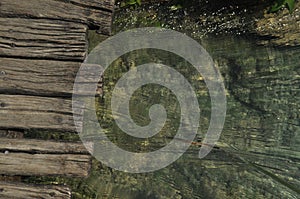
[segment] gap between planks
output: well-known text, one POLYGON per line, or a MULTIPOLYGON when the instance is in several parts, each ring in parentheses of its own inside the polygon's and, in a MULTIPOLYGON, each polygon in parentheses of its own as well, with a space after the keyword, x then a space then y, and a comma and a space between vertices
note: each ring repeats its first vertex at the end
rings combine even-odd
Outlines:
MULTIPOLYGON (((8 151, 34 153, 41 153, 60 154, 58 153, 67 154, 89 154, 89 153, 85 147, 82 143, 83 142, 65 142, 49 141, 45 140, 27 139, 16 139, 4 138, 0 138, 0 151, 8 151)), ((91 144, 90 148, 93 148, 92 143, 91 144)))

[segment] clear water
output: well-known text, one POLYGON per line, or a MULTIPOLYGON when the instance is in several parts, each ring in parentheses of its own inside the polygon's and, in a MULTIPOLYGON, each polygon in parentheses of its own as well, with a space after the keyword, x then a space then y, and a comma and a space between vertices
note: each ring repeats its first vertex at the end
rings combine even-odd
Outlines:
MULTIPOLYGON (((249 34, 223 33, 213 34, 205 34, 197 29, 189 30, 177 28, 196 39, 211 54, 223 77, 227 93, 227 114, 224 129, 217 145, 209 155, 203 159, 198 159, 198 152, 200 143, 208 127, 210 116, 210 100, 207 89, 200 75, 184 60, 169 53, 155 50, 140 50, 129 53, 115 61, 104 75, 104 96, 96 101, 98 105, 98 115, 100 123, 107 131, 107 135, 116 145, 130 151, 141 152, 147 152, 161 148, 169 142, 175 134, 178 127, 180 108, 175 96, 168 89, 153 85, 148 85, 137 90, 131 100, 130 107, 132 119, 139 125, 147 125, 150 121, 148 115, 149 106, 160 102, 166 109, 168 114, 168 121, 159 134, 150 139, 139 139, 128 136, 117 127, 113 120, 109 109, 111 92, 118 79, 131 68, 147 62, 157 62, 167 64, 177 62, 172 66, 186 77, 194 87, 196 91, 201 110, 200 128, 195 142, 183 156, 175 162, 167 167, 158 171, 144 174, 133 174, 117 171, 109 168, 94 160, 91 176, 82 183, 93 198, 223 198, 299 198, 300 190, 300 55, 300 47, 282 47, 258 45, 260 38, 249 34)), ((143 9, 139 11, 119 13, 116 17, 116 30, 155 25, 147 22, 139 23, 140 19, 145 13, 143 9)))

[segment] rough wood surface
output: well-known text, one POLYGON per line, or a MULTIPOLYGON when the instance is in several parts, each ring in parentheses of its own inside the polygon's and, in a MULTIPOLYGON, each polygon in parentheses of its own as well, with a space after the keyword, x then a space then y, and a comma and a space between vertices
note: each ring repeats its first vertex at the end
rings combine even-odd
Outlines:
POLYGON ((99 31, 104 34, 110 34, 112 19, 112 12, 108 10, 112 10, 114 1, 104 1, 97 6, 96 0, 90 2, 86 0, 76 0, 66 1, 62 0, 58 1, 54 0, 1 0, 0 4, 0 16, 3 17, 29 18, 44 19, 53 19, 63 21, 69 21, 83 23, 92 26, 96 27, 100 27, 99 31), (108 8, 106 11, 106 5, 108 8))
MULTIPOLYGON (((73 116, 81 118, 85 113, 86 108, 84 104, 80 104, 74 103, 73 106, 77 112, 73 113, 72 106, 72 100, 68 99, 57 98, 43 97, 34 96, 16 95, 0 95, 0 129, 39 129, 52 130, 64 132, 77 132, 75 127, 74 122, 73 116)), ((92 124, 99 121, 93 121, 89 120, 87 115, 83 125, 92 124)), ((78 123, 80 129, 83 124, 78 123)))
MULTIPOLYGON (((41 60, 13 59, 15 58, 0 58, 0 93, 21 94, 41 95, 46 96, 55 96, 59 97, 66 96, 70 97, 73 91, 73 87, 74 81, 81 63, 79 62, 65 62, 61 61, 41 60)), ((102 81, 101 77, 97 77, 93 74, 85 73, 87 74, 81 74, 82 78, 80 82, 89 84, 95 83, 99 80, 100 82, 102 81)), ((97 92, 93 94, 102 95, 101 88, 101 84, 99 82, 97 92)))
POLYGON ((0 174, 11 175, 19 175, 28 176, 33 175, 38 176, 57 175, 72 176, 83 177, 88 176, 90 168, 91 161, 91 157, 89 155, 71 154, 34 154, 18 152, 11 152, 7 151, 0 154, 0 174))
MULTIPOLYGON (((88 28, 84 25, 78 23, 43 19, 31 19, 9 18, 0 18, 0 56, 5 56, 23 58, 41 58, 65 60, 76 60, 80 61, 84 59, 86 55, 87 48, 86 33, 88 28)), ((48 69, 53 66, 48 65, 48 69)))
POLYGON ((36 128, 41 129, 48 129, 70 131, 75 131, 73 120, 72 111, 72 105, 71 100, 55 98, 37 97, 32 96, 14 95, 0 95, 0 128, 8 128, 15 129, 13 128, 24 129, 36 128))
POLYGON ((1 159, 0 162, 0 173, 7 175, 20 175, 27 176, 32 175, 39 176, 58 175, 69 176, 84 177, 88 175, 90 168, 90 156, 86 155, 65 155, 43 154, 37 154, 15 153, 4 154, 0 154, 1 159))
POLYGON ((69 188, 65 186, 57 186, 51 185, 45 186, 31 185, 20 183, 16 183, 0 182, 0 198, 11 199, 34 199, 38 198, 43 199, 66 199, 71 198, 71 192, 69 188))
MULTIPOLYGON (((11 175, 51 175, 79 176, 83 177, 88 175, 90 169, 91 157, 81 142, 62 142, 46 141, 30 139, 14 139, 0 138, 0 159, 0 174, 11 175)), ((92 144, 91 142, 89 149, 93 148, 92 144)))
MULTIPOLYGON (((70 3, 80 6, 85 7, 90 7, 101 10, 107 10, 113 12, 114 10, 114 8, 115 0, 69 0, 70 3)), ((66 1, 64 0, 57 0, 60 1, 66 1)))
POLYGON ((34 153, 32 152, 39 153, 48 153, 55 154, 53 153, 70 154, 88 154, 88 152, 85 147, 81 142, 59 142, 42 140, 28 139, 18 139, 0 138, 0 151, 6 151, 23 152, 34 153))

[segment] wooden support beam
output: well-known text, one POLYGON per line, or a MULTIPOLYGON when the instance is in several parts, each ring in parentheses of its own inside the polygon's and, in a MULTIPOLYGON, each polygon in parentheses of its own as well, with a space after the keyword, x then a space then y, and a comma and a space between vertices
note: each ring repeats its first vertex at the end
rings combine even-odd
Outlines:
POLYGON ((86 0, 71 0, 69 1, 61 0, 1 0, 0 4, 0 17, 30 18, 37 19, 46 19, 64 21, 68 21, 82 23, 90 26, 99 27, 99 31, 104 34, 110 34, 111 30, 112 19, 112 15, 114 0, 109 1, 105 0, 100 3, 95 0, 90 1, 86 0))
POLYGON ((45 199, 70 199, 71 197, 71 191, 68 187, 64 186, 50 185, 32 185, 20 183, 15 183, 1 182, 0 180, 0 198, 11 199, 34 199, 38 198, 45 199))

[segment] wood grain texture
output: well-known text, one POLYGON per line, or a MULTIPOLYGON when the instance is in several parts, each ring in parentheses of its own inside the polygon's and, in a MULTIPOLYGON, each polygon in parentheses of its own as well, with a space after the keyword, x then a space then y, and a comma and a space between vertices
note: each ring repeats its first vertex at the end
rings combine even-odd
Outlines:
MULTIPOLYGON (((78 71, 81 64, 80 62, 69 62, 45 60, 30 60, 24 59, 4 58, 0 58, 0 93, 42 95, 42 96, 71 97, 73 90, 73 85, 78 71)), ((98 84, 98 88, 97 91, 93 91, 91 94, 102 95, 101 85, 102 78, 90 73, 86 72, 85 74, 81 74, 80 82, 88 85, 92 83, 94 84, 98 84)), ((86 65, 82 65, 83 67, 86 65)))
POLYGON ((88 154, 88 152, 82 142, 64 142, 48 141, 44 140, 28 139, 18 139, 0 138, 0 151, 8 151, 21 152, 36 153, 67 154, 88 154))
MULTIPOLYGON (((113 12, 114 10, 114 8, 115 0, 69 0, 70 3, 80 6, 85 7, 93 7, 95 9, 103 10, 107 10, 113 12)), ((64 0, 57 0, 60 1, 66 1, 64 0)))
POLYGON ((0 174, 11 175, 17 175, 28 176, 32 175, 39 176, 58 175, 83 177, 88 176, 90 168, 91 162, 91 158, 89 155, 71 154, 33 154, 17 152, 10 152, 6 151, 6 153, 0 153, 0 174))
MULTIPOLYGON (((46 141, 30 139, 14 139, 0 138, 0 174, 11 175, 34 175, 38 176, 45 175, 58 175, 86 177, 89 173, 91 162, 91 157, 84 146, 81 142, 64 142, 46 141)), ((90 143, 89 149, 93 149, 92 143, 90 143)))
POLYGON ((72 113, 72 105, 71 100, 55 98, 37 97, 32 96, 14 95, 0 95, 0 128, 9 128, 28 129, 32 128, 43 129, 49 129, 67 131, 75 131, 72 113))
POLYGON ((64 186, 48 185, 32 185, 20 183, 16 183, 0 182, 0 198, 11 199, 34 199, 38 198, 43 199, 70 199, 71 197, 71 191, 68 187, 64 186))
POLYGON ((87 45, 86 37, 87 27, 82 24, 71 22, 41 19, 30 19, 8 18, 0 18, 0 56, 4 56, 26 58, 42 58, 64 60, 76 60, 81 61, 86 57, 87 45))
POLYGON ((108 4, 108 10, 112 10, 112 4, 115 2, 106 3, 110 1, 105 1, 101 4, 97 4, 95 0, 90 2, 86 0, 74 0, 66 1, 62 0, 58 1, 54 0, 1 0, 0 13, 0 17, 30 18, 41 19, 48 19, 53 20, 77 22, 85 24, 94 27, 98 27, 100 32, 104 34, 110 34, 111 30, 112 18, 112 11, 102 10, 104 5, 108 4))
MULTIPOLYGON (((81 121, 84 115, 84 121, 77 123, 77 127, 81 128, 85 125, 94 125, 99 122, 94 120, 92 116, 86 114, 91 111, 86 112, 85 104, 81 103, 82 102, 72 104, 72 100, 70 99, 55 98, 45 97, 31 96, 19 95, 0 95, 0 129, 39 129, 52 130, 64 132, 77 132, 74 122, 74 116, 81 121), (77 111, 74 114, 72 108, 77 111)), ((95 102, 90 98, 84 98, 84 100, 88 99, 93 101, 91 103, 95 102)))

